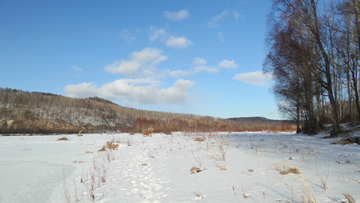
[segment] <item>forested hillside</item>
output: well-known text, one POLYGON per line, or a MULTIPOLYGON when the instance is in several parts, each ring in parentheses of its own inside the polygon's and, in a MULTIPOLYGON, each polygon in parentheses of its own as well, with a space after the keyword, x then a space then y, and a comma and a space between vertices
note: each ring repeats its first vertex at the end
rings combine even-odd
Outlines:
POLYGON ((0 88, 0 121, 2 133, 23 132, 31 133, 48 132, 77 132, 82 129, 88 131, 115 130, 119 130, 133 126, 137 118, 158 119, 171 119, 175 118, 187 120, 197 118, 197 116, 188 114, 179 114, 163 112, 147 111, 124 107, 113 103, 107 100, 95 97, 84 99, 71 98, 50 93, 30 92, 6 88, 0 88))
POLYGON ((140 133, 143 129, 150 128, 154 128, 156 132, 162 132, 167 133, 175 131, 256 131, 267 130, 274 131, 293 130, 293 127, 288 124, 279 123, 273 124, 271 123, 241 122, 205 116, 201 116, 190 114, 184 114, 141 110, 132 108, 124 107, 107 100, 96 97, 92 97, 84 99, 67 97, 50 93, 32 92, 6 88, 0 88, 0 134, 15 133, 28 133, 32 134, 47 133, 77 133, 81 130, 83 132, 98 132, 115 131, 140 133))

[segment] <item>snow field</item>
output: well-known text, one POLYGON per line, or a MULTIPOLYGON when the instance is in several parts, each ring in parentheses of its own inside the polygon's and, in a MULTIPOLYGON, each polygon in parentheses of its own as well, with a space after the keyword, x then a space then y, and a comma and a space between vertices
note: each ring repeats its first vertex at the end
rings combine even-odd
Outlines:
POLYGON ((54 136, 44 136, 0 137, 0 186, 0 202, 139 202, 299 202, 311 200, 318 202, 347 202, 343 194, 348 193, 356 200, 360 201, 360 147, 356 145, 329 145, 335 139, 319 139, 322 135, 311 137, 305 135, 253 133, 179 133, 171 135, 155 134, 151 137, 144 137, 140 134, 86 134, 80 138, 75 135, 66 135, 69 141, 56 141, 65 135, 54 136), (118 143, 120 147, 115 150, 97 151, 105 145, 107 141, 118 143), (279 174, 290 168, 297 168, 302 174, 279 174), (189 170, 193 167, 197 167, 203 171, 194 174, 189 170))

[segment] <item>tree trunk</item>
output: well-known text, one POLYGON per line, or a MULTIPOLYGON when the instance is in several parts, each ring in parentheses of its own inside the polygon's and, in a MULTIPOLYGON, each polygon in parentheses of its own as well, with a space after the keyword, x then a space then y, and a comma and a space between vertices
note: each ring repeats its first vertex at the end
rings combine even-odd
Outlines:
POLYGON ((352 87, 351 86, 350 68, 350 66, 348 63, 348 69, 346 71, 347 78, 348 94, 348 102, 349 108, 348 106, 349 112, 349 118, 351 122, 352 120, 352 105, 351 90, 352 87))
POLYGON ((358 119, 360 119, 360 105, 359 101, 358 86, 357 74, 356 73, 354 70, 351 71, 352 73, 353 86, 355 94, 355 99, 358 115, 358 119))
POLYGON ((329 57, 324 48, 321 39, 317 13, 316 9, 316 4, 314 0, 311 0, 312 6, 312 7, 314 14, 315 26, 313 30, 312 30, 315 37, 316 42, 319 47, 322 56, 325 63, 325 70, 326 82, 327 84, 325 88, 326 88, 332 109, 333 124, 333 128, 330 136, 333 137, 337 136, 340 130, 337 104, 333 94, 332 78, 331 71, 331 67, 329 57))

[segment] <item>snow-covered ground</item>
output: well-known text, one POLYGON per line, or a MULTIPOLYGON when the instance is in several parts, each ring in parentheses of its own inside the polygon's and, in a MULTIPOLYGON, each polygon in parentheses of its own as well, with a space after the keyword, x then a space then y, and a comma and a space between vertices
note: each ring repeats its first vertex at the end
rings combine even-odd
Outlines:
POLYGON ((140 134, 131 135, 125 134, 86 134, 80 138, 75 135, 40 136, 0 136, 0 203, 84 202, 193 202, 300 202, 313 198, 318 202, 348 202, 343 194, 349 193, 356 201, 360 201, 360 145, 329 145, 334 139, 320 139, 321 135, 310 137, 305 135, 285 134, 247 133, 176 133, 172 135, 156 134, 151 137, 144 137, 140 134), (115 150, 98 151, 108 140, 119 144, 119 148, 115 150), (302 174, 281 174, 290 168, 297 168, 302 174), (197 167, 203 171, 191 174, 191 167, 197 167), (69 141, 57 141, 57 139, 64 136, 68 137, 69 141))

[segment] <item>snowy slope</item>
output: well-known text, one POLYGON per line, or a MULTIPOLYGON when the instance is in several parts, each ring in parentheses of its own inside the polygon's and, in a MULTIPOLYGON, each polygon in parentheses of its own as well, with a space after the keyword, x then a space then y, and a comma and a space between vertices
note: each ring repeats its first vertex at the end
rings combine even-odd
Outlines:
POLYGON ((360 201, 360 145, 329 145, 334 139, 320 139, 321 135, 311 137, 303 135, 284 134, 248 133, 173 133, 173 135, 156 134, 151 137, 144 137, 139 134, 87 134, 81 137, 74 135, 67 135, 70 141, 57 141, 61 136, 46 136, 0 137, 0 202, 77 202, 146 202, 301 202, 302 198, 314 198, 316 202, 341 202, 346 200, 343 194, 348 192, 355 200, 360 201), (97 152, 108 141, 119 143, 119 149, 97 152), (302 174, 293 174, 281 175, 279 171, 285 171, 289 168, 297 168, 302 174), (195 166, 203 171, 191 175, 190 169, 195 166), (322 188, 321 179, 325 182, 328 189, 322 188))

